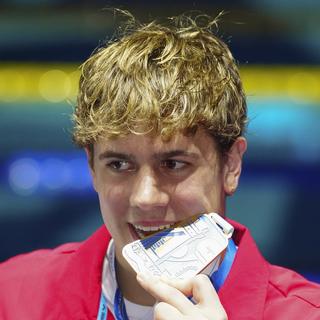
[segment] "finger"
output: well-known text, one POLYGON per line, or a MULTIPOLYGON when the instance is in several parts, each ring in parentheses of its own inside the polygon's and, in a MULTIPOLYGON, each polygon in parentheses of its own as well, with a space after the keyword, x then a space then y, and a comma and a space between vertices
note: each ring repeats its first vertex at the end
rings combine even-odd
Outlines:
POLYGON ((197 302, 197 306, 201 308, 213 308, 216 310, 223 311, 224 313, 224 309, 220 301, 219 297, 210 280, 208 276, 201 274, 199 274, 192 279, 192 291, 193 299, 197 302))
POLYGON ((218 295, 213 286, 208 276, 200 274, 192 278, 184 280, 174 279, 169 278, 165 277, 161 277, 162 281, 184 293, 187 296, 192 296, 195 301, 201 306, 207 307, 212 305, 214 301, 215 305, 220 307, 221 305, 218 295))
POLYGON ((181 292, 177 289, 171 286, 164 282, 158 277, 151 276, 140 273, 137 274, 137 279, 140 285, 159 302, 165 302, 169 304, 177 309, 183 313, 183 310, 190 310, 190 308, 194 307, 193 303, 181 292))
POLYGON ((167 303, 163 302, 160 302, 156 304, 154 308, 154 320, 169 320, 173 319, 177 320, 182 319, 183 316, 181 312, 179 311, 174 307, 167 303))
POLYGON ((193 282, 192 278, 182 280, 180 279, 169 278, 164 276, 161 276, 161 280, 171 286, 182 292, 185 296, 192 296, 193 282))

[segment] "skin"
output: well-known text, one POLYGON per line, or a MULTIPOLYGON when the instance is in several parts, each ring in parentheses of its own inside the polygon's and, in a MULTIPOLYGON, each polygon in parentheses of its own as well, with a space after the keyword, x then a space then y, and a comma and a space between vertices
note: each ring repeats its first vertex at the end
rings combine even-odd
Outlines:
MULTIPOLYGON (((155 226, 176 222, 198 213, 215 212, 225 216, 225 199, 227 195, 231 195, 236 189, 241 171, 242 157, 246 149, 246 141, 242 136, 237 139, 227 154, 222 157, 219 153, 212 137, 203 130, 198 130, 194 136, 186 136, 178 132, 169 142, 163 142, 160 137, 130 134, 125 137, 110 139, 99 139, 94 145, 93 163, 90 168, 94 187, 98 194, 102 214, 105 224, 115 241, 116 267, 117 279, 123 295, 129 300, 136 303, 146 305, 153 305, 155 300, 162 301, 166 306, 177 307, 174 301, 184 299, 188 300, 185 296, 186 291, 192 291, 194 285, 200 286, 201 295, 209 295, 212 305, 220 304, 219 300, 212 286, 205 285, 203 281, 199 285, 197 281, 182 286, 160 280, 146 286, 147 281, 143 281, 141 277, 137 279, 135 273, 124 259, 121 253, 123 246, 137 239, 137 235, 130 224, 150 225, 155 226), (163 300, 168 287, 180 293, 167 302, 163 300)), ((180 308, 190 310, 190 304, 178 304, 178 311, 184 313, 180 308)), ((160 319, 166 319, 167 309, 163 312, 160 304, 160 319)), ((91 156, 87 150, 89 159, 91 156)), ((193 317, 195 312, 191 310, 193 317)))
POLYGON ((154 311, 154 319, 157 320, 173 319, 178 320, 191 320, 195 319, 200 320, 206 320, 210 319, 219 320, 224 320, 228 319, 227 315, 212 284, 207 276, 200 274, 191 279, 182 281, 163 278, 158 278, 140 273, 137 276, 137 280, 145 290, 155 297, 158 302, 156 303, 154 311), (195 303, 192 303, 190 300, 186 299, 186 296, 192 296, 195 303))

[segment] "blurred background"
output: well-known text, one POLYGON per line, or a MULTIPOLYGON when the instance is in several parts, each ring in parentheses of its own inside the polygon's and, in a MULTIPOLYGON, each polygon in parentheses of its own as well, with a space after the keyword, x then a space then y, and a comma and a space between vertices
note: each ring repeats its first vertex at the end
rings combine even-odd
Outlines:
POLYGON ((238 61, 248 99, 250 121, 247 132, 249 144, 239 189, 228 203, 229 216, 248 226, 264 255, 270 262, 286 266, 301 272, 309 278, 320 282, 319 228, 320 224, 320 37, 320 1, 305 0, 181 1, 147 1, 1 0, 0 6, 0 261, 17 254, 40 248, 56 246, 64 242, 83 240, 102 224, 96 195, 92 188, 84 153, 72 145, 70 117, 75 100, 79 75, 78 67, 90 54, 95 47, 113 35, 117 22, 112 14, 103 8, 112 6, 129 10, 142 21, 174 15, 191 10, 198 10, 216 16, 222 9, 226 12, 220 24, 218 33, 227 42, 238 61))

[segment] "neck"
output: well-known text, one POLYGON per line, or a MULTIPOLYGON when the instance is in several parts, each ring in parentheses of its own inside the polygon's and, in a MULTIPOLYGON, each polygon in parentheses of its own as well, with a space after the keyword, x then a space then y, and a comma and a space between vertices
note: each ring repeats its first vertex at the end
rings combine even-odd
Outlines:
POLYGON ((132 270, 130 266, 123 267, 120 263, 118 263, 116 259, 116 274, 118 285, 124 298, 134 303, 147 306, 153 306, 155 303, 155 299, 142 288, 138 283, 136 279, 136 273, 132 270))

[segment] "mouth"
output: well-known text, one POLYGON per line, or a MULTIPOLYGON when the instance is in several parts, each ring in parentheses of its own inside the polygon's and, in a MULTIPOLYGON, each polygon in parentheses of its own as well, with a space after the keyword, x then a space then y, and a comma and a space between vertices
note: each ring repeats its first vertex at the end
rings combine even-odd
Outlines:
POLYGON ((150 236, 158 232, 169 228, 173 226, 176 223, 169 223, 171 224, 154 225, 146 226, 135 224, 130 224, 133 230, 140 240, 141 239, 150 236))

